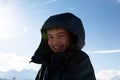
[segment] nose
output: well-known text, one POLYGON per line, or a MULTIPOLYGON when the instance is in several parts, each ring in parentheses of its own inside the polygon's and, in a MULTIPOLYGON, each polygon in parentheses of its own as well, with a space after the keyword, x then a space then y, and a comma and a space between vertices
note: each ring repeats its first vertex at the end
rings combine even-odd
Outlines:
POLYGON ((59 43, 59 39, 56 37, 54 37, 52 43, 54 44, 58 44, 59 43))

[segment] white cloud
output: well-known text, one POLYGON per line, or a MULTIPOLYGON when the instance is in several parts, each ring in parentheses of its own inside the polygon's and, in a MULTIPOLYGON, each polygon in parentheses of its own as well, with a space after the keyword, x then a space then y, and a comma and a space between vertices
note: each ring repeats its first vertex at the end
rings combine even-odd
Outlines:
POLYGON ((32 63, 29 63, 29 62, 31 59, 31 57, 23 56, 19 56, 14 53, 8 53, 0 52, 0 71, 6 71, 14 69, 15 70, 19 71, 25 69, 33 69, 37 71, 39 70, 37 69, 39 69, 41 65, 36 65, 32 63))
POLYGON ((41 4, 37 3, 31 3, 33 4, 29 5, 29 7, 35 7, 41 4))
POLYGON ((116 0, 116 3, 120 3, 120 0, 116 0))
POLYGON ((90 53, 99 53, 100 54, 105 53, 109 54, 110 53, 120 53, 120 49, 117 49, 113 50, 106 50, 94 51, 87 51, 90 53))
POLYGON ((45 5, 53 3, 59 1, 57 0, 49 0, 43 3, 41 4, 45 5))
POLYGON ((0 39, 6 39, 15 38, 15 36, 8 32, 5 32, 5 33, 1 31, 0 34, 0 39))
POLYGON ((59 0, 47 0, 45 1, 40 3, 36 2, 38 3, 33 3, 28 6, 30 7, 34 7, 43 5, 47 5, 58 1, 59 0))
POLYGON ((113 0, 113 2, 116 2, 114 3, 119 4, 120 2, 120 0, 113 0))
POLYGON ((120 70, 102 70, 96 74, 97 79, 100 80, 111 80, 115 77, 118 76, 116 77, 120 76, 120 70))
POLYGON ((76 11, 78 9, 76 8, 68 8, 69 11, 76 11))
MULTIPOLYGON (((2 27, 4 28, 0 29, 0 39, 7 39, 16 38, 18 36, 23 35, 26 31, 27 33, 28 28, 27 30, 27 27, 23 27, 20 29, 21 28, 17 29, 10 27, 13 29, 8 30, 8 28, 6 27, 2 27)), ((17 27, 16 26, 16 28, 17 28, 17 27)))
POLYGON ((18 56, 15 54, 8 53, 10 54, 6 53, 2 53, 1 51, 0 56, 0 71, 5 71, 13 69, 17 70, 21 70, 22 69, 26 66, 27 66, 30 60, 28 57, 22 56, 18 56))

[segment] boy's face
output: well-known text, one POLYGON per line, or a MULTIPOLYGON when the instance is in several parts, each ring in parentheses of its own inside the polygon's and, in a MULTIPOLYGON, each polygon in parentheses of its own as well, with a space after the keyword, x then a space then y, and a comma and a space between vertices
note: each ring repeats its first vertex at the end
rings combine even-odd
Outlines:
POLYGON ((48 44, 51 49, 55 52, 61 52, 65 50, 69 45, 70 43, 69 38, 70 40, 68 32, 64 29, 62 28, 54 28, 52 29, 47 30, 48 40, 48 44))

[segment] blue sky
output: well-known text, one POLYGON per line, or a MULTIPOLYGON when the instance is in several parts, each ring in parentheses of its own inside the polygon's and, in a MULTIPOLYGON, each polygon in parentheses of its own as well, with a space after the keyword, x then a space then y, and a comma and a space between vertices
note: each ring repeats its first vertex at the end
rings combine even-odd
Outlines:
POLYGON ((39 45, 41 36, 40 35, 40 29, 44 22, 49 16, 65 12, 71 12, 77 16, 82 20, 86 33, 86 44, 84 48, 82 49, 86 52, 87 52, 91 59, 91 61, 93 65, 98 77, 101 76, 105 79, 107 77, 102 75, 105 70, 106 73, 110 73, 109 77, 115 70, 116 73, 120 73, 120 63, 119 65, 120 57, 120 35, 119 37, 120 31, 120 0, 75 0, 77 1, 71 0, 0 0, 0 64, 3 66, 0 66, 0 70, 5 71, 12 69, 20 70, 26 68, 35 68, 37 64, 28 65, 28 62, 36 49, 39 45))

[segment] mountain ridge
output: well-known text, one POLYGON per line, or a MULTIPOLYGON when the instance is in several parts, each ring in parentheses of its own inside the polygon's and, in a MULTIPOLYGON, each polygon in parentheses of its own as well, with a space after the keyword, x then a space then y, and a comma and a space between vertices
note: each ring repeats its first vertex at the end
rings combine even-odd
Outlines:
POLYGON ((20 71, 14 70, 12 70, 4 72, 0 71, 0 78, 7 79, 5 80, 10 79, 16 78, 14 79, 18 80, 34 80, 36 75, 37 75, 37 71, 36 71, 32 69, 24 69, 20 71))

